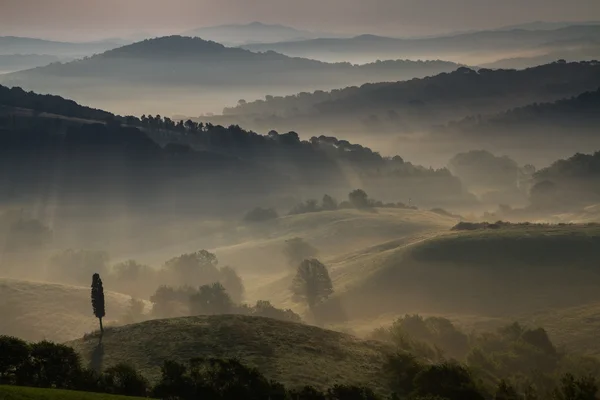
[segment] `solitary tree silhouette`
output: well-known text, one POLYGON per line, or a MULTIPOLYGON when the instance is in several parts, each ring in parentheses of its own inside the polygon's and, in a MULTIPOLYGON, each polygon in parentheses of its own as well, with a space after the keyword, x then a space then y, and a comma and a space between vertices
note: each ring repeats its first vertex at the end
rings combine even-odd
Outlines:
POLYGON ((105 301, 102 281, 99 274, 95 273, 93 276, 93 279, 91 289, 91 299, 93 311, 94 314, 99 320, 101 335, 103 334, 103 328, 102 319, 105 315, 105 301))
POLYGON ((306 302, 310 310, 314 312, 315 306, 324 301, 333 293, 333 289, 332 282, 328 273, 326 266, 316 259, 308 259, 301 262, 297 269, 297 273, 292 282, 291 290, 295 300, 302 300, 306 302))

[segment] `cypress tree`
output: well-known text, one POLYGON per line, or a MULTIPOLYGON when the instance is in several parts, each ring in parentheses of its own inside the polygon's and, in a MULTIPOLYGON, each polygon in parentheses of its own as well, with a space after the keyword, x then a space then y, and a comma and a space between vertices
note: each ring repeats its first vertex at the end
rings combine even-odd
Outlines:
POLYGON ((101 334, 103 334, 103 328, 102 319, 105 315, 105 303, 103 287, 102 281, 99 274, 95 273, 93 276, 93 279, 91 289, 91 299, 93 311, 94 314, 99 320, 101 334))

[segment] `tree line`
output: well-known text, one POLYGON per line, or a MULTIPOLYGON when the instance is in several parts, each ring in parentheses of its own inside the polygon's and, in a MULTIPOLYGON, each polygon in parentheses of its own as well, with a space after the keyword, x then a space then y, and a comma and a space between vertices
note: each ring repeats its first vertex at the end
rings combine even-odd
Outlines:
POLYGON ((539 399, 564 400, 595 400, 598 389, 595 379, 585 376, 580 377, 567 373, 563 374, 547 393, 531 390, 523 394, 507 380, 499 380, 492 390, 486 390, 470 369, 455 361, 445 361, 434 363, 425 362, 405 351, 389 355, 382 368, 394 393, 388 396, 378 394, 368 387, 348 385, 334 385, 324 391, 309 385, 290 388, 276 381, 269 379, 256 369, 245 365, 237 359, 193 358, 185 364, 169 360, 163 362, 160 377, 156 382, 150 382, 129 364, 119 363, 100 372, 83 366, 81 358, 71 347, 46 341, 29 343, 13 337, 0 336, 0 384, 63 389, 175 400, 193 400, 197 399, 224 400, 252 399, 261 400, 394 400, 483 400, 492 398, 496 400, 528 400, 539 399))
MULTIPOLYGON (((383 208, 392 208, 418 210, 416 206, 406 204, 401 202, 393 203, 385 203, 381 201, 370 198, 368 194, 362 189, 355 189, 348 194, 347 200, 340 202, 333 197, 327 194, 323 196, 320 202, 315 199, 309 199, 293 206, 288 213, 288 215, 296 215, 326 211, 333 211, 343 209, 360 209, 383 208)), ((244 217, 244 221, 249 222, 261 222, 276 219, 280 216, 274 208, 258 206, 254 208, 246 213, 244 217)))

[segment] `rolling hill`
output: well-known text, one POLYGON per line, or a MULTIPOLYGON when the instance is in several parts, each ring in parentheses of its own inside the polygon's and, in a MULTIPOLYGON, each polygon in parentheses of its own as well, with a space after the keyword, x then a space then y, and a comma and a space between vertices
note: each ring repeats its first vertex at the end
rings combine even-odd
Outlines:
POLYGON ((587 61, 591 61, 600 59, 600 46, 595 42, 591 43, 584 43, 578 46, 558 50, 554 49, 550 49, 545 53, 538 55, 519 57, 511 57, 480 65, 485 68, 516 69, 520 69, 532 67, 562 60, 570 62, 587 61))
MULTIPOLYGON (((21 86, 29 90, 54 93, 95 105, 104 100, 110 99, 124 102, 122 96, 134 103, 144 97, 142 93, 176 94, 180 101, 205 96, 204 101, 210 101, 214 108, 220 96, 228 96, 231 100, 209 111, 218 111, 226 104, 236 101, 250 93, 251 98, 262 97, 266 93, 283 93, 291 91, 344 86, 371 82, 408 79, 427 76, 456 69, 458 64, 440 61, 418 62, 400 60, 359 66, 347 63, 331 64, 308 59, 294 58, 273 52, 255 53, 239 48, 229 48, 217 43, 189 37, 173 36, 147 40, 118 48, 85 59, 63 64, 57 64, 0 76, 0 83, 10 86, 21 86)), ((137 111, 132 109, 118 110, 123 114, 169 113, 170 102, 163 102, 162 109, 137 111)), ((174 109, 172 113, 197 115, 201 112, 196 102, 196 108, 186 107, 174 109)))
POLYGON ((124 45, 119 41, 109 41, 87 42, 73 43, 52 41, 34 38, 8 36, 0 37, 0 55, 19 54, 26 54, 49 55, 63 57, 80 57, 87 56, 103 52, 124 45))
POLYGON ((598 176, 600 172, 600 151, 592 154, 578 153, 568 158, 556 161, 549 166, 537 172, 534 176, 534 185, 530 193, 530 200, 534 209, 566 213, 578 211, 597 204, 600 198, 600 187, 598 183, 598 176))
POLYGON ((300 237, 318 249, 320 258, 328 267, 337 292, 354 283, 355 279, 364 279, 377 269, 386 257, 388 250, 413 243, 441 231, 445 231, 458 222, 457 219, 427 211, 398 209, 376 209, 374 210, 339 210, 282 217, 273 225, 259 229, 268 230, 269 236, 261 239, 259 235, 254 234, 254 239, 234 245, 215 248, 214 251, 223 263, 236 266, 248 284, 246 298, 251 302, 262 299, 269 299, 280 306, 297 309, 298 305, 293 302, 289 291, 291 272, 283 252, 285 240, 300 237))
POLYGON ((322 389, 337 383, 350 383, 368 385, 381 391, 386 386, 380 370, 388 347, 380 343, 363 341, 349 335, 300 324, 279 321, 265 318, 223 315, 156 320, 110 329, 104 334, 101 351, 96 350, 99 337, 91 336, 67 343, 82 355, 85 362, 91 362, 104 367, 126 361, 152 380, 157 379, 163 361, 168 359, 185 362, 194 357, 238 358, 247 365, 258 368, 267 378, 276 380, 290 387, 309 385, 322 389))
MULTIPOLYGON (((15 72, 15 71, 29 69, 47 65, 52 63, 61 61, 62 59, 56 56, 50 55, 35 55, 29 54, 25 55, 19 54, 14 54, 4 55, 0 54, 0 74, 15 72)), ((62 61, 69 61, 68 59, 62 61)))
MULTIPOLYGON (((71 190, 82 196, 92 197, 94 191, 103 191, 102 204, 106 204, 106 196, 110 193, 121 199, 130 197, 155 201, 181 185, 199 190, 205 185, 212 185, 215 194, 203 193, 202 200, 223 210, 230 204, 236 203, 245 210, 252 204, 261 204, 266 193, 278 193, 294 197, 315 195, 322 196, 325 190, 345 195, 356 187, 361 187, 374 197, 386 202, 412 199, 420 206, 440 207, 475 200, 447 170, 427 168, 405 161, 400 157, 386 158, 366 147, 333 137, 321 136, 302 141, 296 132, 260 134, 234 126, 225 127, 211 124, 177 123, 168 118, 151 118, 119 117, 103 111, 80 106, 74 102, 54 96, 42 95, 0 87, 0 151, 3 155, 0 164, 7 163, 0 176, 0 182, 11 188, 7 194, 28 196, 48 190, 48 185, 57 185, 62 198, 68 198, 71 190), (154 196, 143 196, 145 190, 156 191, 154 196), (402 179, 403 185, 388 185, 402 179)), ((192 202, 185 207, 198 208, 197 198, 181 197, 177 201, 192 202)))
POLYGON ((431 129, 430 143, 442 142, 449 143, 466 143, 473 148, 483 148, 498 152, 507 152, 524 164, 531 164, 541 167, 548 165, 555 160, 568 157, 575 153, 586 152, 600 148, 600 139, 596 134, 600 121, 597 111, 600 101, 600 90, 593 86, 590 90, 575 96, 551 102, 539 102, 487 115, 473 115, 458 121, 452 121, 445 125, 431 129))
POLYGON ((276 24, 266 24, 259 22, 254 22, 247 24, 242 24, 222 25, 199 28, 193 30, 187 31, 182 35, 189 36, 194 36, 231 46, 255 43, 261 43, 278 42, 284 40, 295 40, 310 39, 318 37, 334 37, 335 35, 323 33, 317 33, 276 24))
POLYGON ((511 54, 529 55, 564 47, 566 41, 572 46, 576 44, 583 44, 600 39, 600 25, 575 25, 546 30, 514 29, 472 32, 440 37, 403 39, 368 35, 362 35, 351 38, 321 38, 309 40, 282 41, 278 43, 252 44, 243 47, 255 51, 274 51, 291 56, 312 58, 327 61, 347 61, 356 62, 368 60, 406 58, 412 59, 421 58, 436 58, 451 59, 458 62, 479 64, 496 60, 504 55, 511 54))
MULTIPOLYGON (((77 338, 98 328, 98 321, 93 315, 90 302, 90 288, 58 284, 13 280, 0 277, 0 312, 2 316, 0 323, 0 334, 17 336, 32 341, 45 339, 60 342, 77 338)), ((123 317, 128 309, 131 297, 126 295, 106 291, 107 324, 111 324, 123 317)))
POLYGON ((595 250, 600 241, 600 228, 596 225, 569 225, 561 226, 513 225, 470 231, 448 231, 410 245, 387 250, 388 256, 382 259, 375 272, 362 279, 359 273, 355 274, 355 283, 338 296, 351 318, 372 317, 393 312, 399 314, 410 312, 479 315, 489 317, 513 317, 541 311, 583 305, 600 299, 595 288, 600 278, 595 267, 600 261, 595 250))
POLYGON ((238 121, 256 129, 277 129, 283 126, 301 131, 310 132, 326 128, 347 133, 357 132, 390 133, 402 133, 421 132, 433 125, 447 123, 462 116, 497 113, 512 108, 528 105, 537 102, 549 102, 577 95, 600 86, 600 64, 593 62, 576 63, 554 63, 523 70, 498 70, 461 68, 453 72, 404 82, 369 84, 334 91, 270 98, 265 101, 251 102, 224 109, 223 121, 238 121))
POLYGON ((573 134, 593 134, 600 121, 597 111, 600 100, 600 88, 568 98, 549 103, 538 103, 516 108, 494 115, 474 117, 469 117, 461 121, 448 124, 448 130, 479 135, 496 135, 501 133, 505 135, 518 136, 525 134, 527 130, 531 136, 541 135, 545 136, 552 130, 573 131, 573 134))

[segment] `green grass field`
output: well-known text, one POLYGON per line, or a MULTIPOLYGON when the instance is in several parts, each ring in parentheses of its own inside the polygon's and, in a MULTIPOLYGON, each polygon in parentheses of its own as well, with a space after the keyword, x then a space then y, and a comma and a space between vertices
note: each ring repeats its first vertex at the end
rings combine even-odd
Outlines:
POLYGON ((86 364, 105 367, 121 362, 128 362, 149 378, 155 381, 159 376, 163 360, 169 359, 185 362, 194 357, 238 358, 248 365, 256 367, 269 378, 279 381, 290 387, 310 385, 323 389, 337 383, 360 384, 380 389, 384 387, 382 368, 388 347, 380 343, 360 340, 352 336, 311 326, 257 317, 235 316, 201 316, 173 319, 156 320, 110 329, 104 336, 101 349, 98 346, 98 337, 91 337, 69 342, 83 357, 86 364))
POLYGON ((141 399, 141 398, 92 393, 72 391, 51 389, 45 389, 0 385, 0 399, 3 400, 130 400, 141 399))

